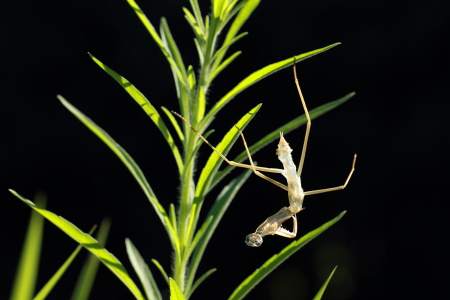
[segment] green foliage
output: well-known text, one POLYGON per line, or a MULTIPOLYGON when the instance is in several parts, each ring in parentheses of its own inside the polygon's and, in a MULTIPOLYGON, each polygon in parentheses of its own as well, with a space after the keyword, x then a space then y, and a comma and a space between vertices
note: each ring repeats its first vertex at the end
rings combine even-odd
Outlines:
POLYGON ((338 216, 312 231, 306 234, 286 247, 281 251, 268 260, 259 268, 239 285, 235 290, 229 299, 230 300, 241 299, 256 285, 266 276, 289 257, 313 239, 322 233, 335 223, 340 220, 345 213, 345 211, 338 215, 338 216))
MULTIPOLYGON (((211 190, 233 169, 229 166, 219 170, 223 161, 217 153, 212 152, 204 166, 199 166, 196 158, 199 147, 199 138, 184 122, 181 126, 165 106, 159 111, 151 103, 133 84, 89 53, 91 59, 124 89, 158 128, 172 153, 177 166, 181 184, 179 201, 160 201, 140 168, 129 154, 105 131, 61 96, 57 95, 62 104, 116 154, 138 183, 165 229, 173 251, 173 265, 165 268, 156 260, 151 260, 167 283, 171 292, 171 299, 189 299, 197 287, 216 270, 212 269, 199 276, 197 272, 206 248, 216 228, 232 200, 251 174, 249 169, 225 184, 205 218, 201 219, 200 214, 204 202, 211 190), (194 177, 194 170, 201 170, 198 178, 194 177), (177 142, 171 132, 176 132, 177 142), (181 151, 177 143, 181 144, 181 151)), ((212 121, 224 106, 228 104, 241 92, 268 76, 293 64, 294 57, 286 58, 255 71, 246 77, 218 100, 208 99, 211 107, 207 107, 207 97, 212 82, 241 54, 240 50, 228 55, 229 47, 245 36, 240 30, 259 3, 259 0, 211 0, 211 14, 203 16, 197 0, 189 0, 190 8, 183 8, 186 19, 194 34, 194 42, 198 55, 198 68, 191 65, 186 65, 166 20, 162 17, 158 32, 134 0, 127 0, 129 4, 158 46, 172 71, 178 99, 179 111, 200 133, 207 135, 212 121)), ((161 294, 151 271, 144 258, 129 239, 126 240, 126 249, 132 265, 144 289, 143 294, 119 260, 102 246, 89 234, 83 232, 73 224, 26 199, 15 192, 11 191, 17 197, 58 227, 94 255, 122 281, 136 298, 162 299, 161 294)), ((330 227, 343 216, 344 212, 335 218, 293 242, 271 258, 239 285, 229 299, 241 299, 276 267, 314 238, 330 227)), ((282 125, 248 148, 254 153, 278 138, 280 131, 288 132, 304 124, 307 119, 302 115, 282 125)), ((238 137, 239 133, 233 125, 215 148, 226 156, 238 137)), ((311 118, 317 117, 343 103, 354 95, 352 93, 310 111, 311 118)), ((236 126, 243 130, 257 113, 260 108, 259 104, 238 120, 236 126)), ((296 63, 332 48, 340 43, 336 43, 306 53, 295 55, 296 63)), ((233 160, 240 163, 246 159, 246 155, 244 151, 233 160)))
POLYGON ((37 205, 31 201, 23 197, 13 190, 10 190, 14 195, 64 232, 70 237, 81 245, 93 254, 125 284, 137 299, 145 299, 130 277, 122 264, 114 255, 109 252, 93 237, 89 234, 85 233, 73 224, 62 217, 55 214, 37 205))
MULTIPOLYGON (((34 292, 39 266, 39 262, 41 250, 43 234, 44 220, 38 213, 32 212, 28 226, 23 247, 12 290, 10 298, 12 300, 31 299, 34 292), (27 288, 23 288, 25 285, 27 288)), ((36 196, 36 202, 45 207, 46 203, 46 197, 41 193, 36 196)))
MULTIPOLYGON (((22 249, 22 254, 19 263, 10 298, 12 300, 26 300, 31 299, 38 300, 46 298, 69 268, 72 263, 83 247, 79 245, 55 273, 39 291, 34 297, 33 295, 35 286, 39 271, 39 260, 41 251, 43 234, 44 215, 41 211, 34 209, 32 213, 27 231, 24 245, 22 249)), ((80 275, 72 296, 71 300, 86 300, 97 272, 97 268, 99 260, 88 259, 85 263, 83 270, 80 275)), ((9 190, 16 196, 30 205, 38 207, 43 211, 46 203, 46 195, 42 193, 38 193, 35 198, 36 204, 22 197, 12 190, 9 190)), ((105 244, 110 226, 108 220, 104 220, 99 228, 98 239, 101 244, 105 244)), ((95 226, 89 233, 89 235, 93 233, 95 226)))
POLYGON ((317 293, 313 299, 314 300, 321 300, 326 288, 328 285, 333 275, 337 268, 337 265, 332 271, 317 293))
MULTIPOLYGON (((78 279, 75 285, 73 292, 71 296, 71 300, 88 300, 91 291, 96 277, 97 271, 99 267, 100 261, 95 255, 90 254, 86 260, 79 275, 78 279)), ((101 223, 98 229, 98 232, 95 238, 96 238, 100 245, 105 245, 109 234, 109 230, 111 225, 111 221, 107 218, 104 218, 101 223)), ((82 247, 81 243, 77 249, 82 247)))

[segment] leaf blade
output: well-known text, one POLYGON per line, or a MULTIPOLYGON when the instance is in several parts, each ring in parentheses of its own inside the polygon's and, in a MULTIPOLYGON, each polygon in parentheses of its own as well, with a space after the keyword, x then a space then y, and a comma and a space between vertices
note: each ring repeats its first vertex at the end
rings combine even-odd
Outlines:
POLYGON ((237 193, 253 172, 250 170, 246 170, 224 187, 217 197, 213 205, 207 214, 206 219, 201 227, 197 232, 195 241, 198 235, 201 235, 192 255, 189 269, 191 270, 188 279, 187 290, 189 295, 193 293, 194 290, 200 282, 193 283, 195 275, 206 248, 214 232, 226 211, 233 200, 237 193))
POLYGON ((237 287, 229 298, 229 300, 235 300, 244 298, 250 291, 252 289, 263 279, 279 265, 283 262, 289 257, 308 243, 313 239, 322 233, 342 218, 346 211, 342 211, 338 216, 327 222, 315 229, 306 234, 297 240, 293 242, 284 248, 280 253, 276 254, 265 262, 260 268, 256 270, 249 276, 237 287))
MULTIPOLYGON (((255 71, 240 82, 230 91, 218 101, 208 113, 202 122, 201 127, 209 123, 212 117, 225 105, 234 98, 240 93, 252 85, 270 75, 287 67, 292 65, 294 61, 293 57, 274 63, 255 71)), ((336 43, 325 47, 301 54, 294 56, 297 63, 303 60, 328 50, 340 44, 341 43, 336 43)))
POLYGON ((317 293, 314 297, 313 300, 321 300, 326 288, 328 285, 337 268, 337 266, 336 265, 326 280, 321 287, 317 293))
MULTIPOLYGON (((70 300, 88 300, 96 277, 100 262, 93 254, 89 254, 80 272, 73 292, 70 300)), ((105 246, 108 236, 111 224, 111 220, 108 218, 104 218, 100 224, 96 238, 101 245, 105 246)))
POLYGON ((162 300, 162 297, 151 271, 139 252, 129 238, 125 239, 127 253, 130 261, 143 286, 148 299, 152 300, 154 299, 158 300, 162 300))
POLYGON ((186 299, 176 282, 171 278, 169 278, 170 282, 170 300, 186 300, 186 299))
POLYGON ((110 68, 90 53, 88 53, 91 58, 94 62, 117 82, 136 102, 144 111, 160 131, 163 136, 171 149, 173 154, 179 170, 182 171, 183 167, 182 159, 178 148, 175 143, 173 138, 164 121, 161 117, 159 113, 156 109, 151 103, 138 89, 125 78, 110 68))
MULTIPOLYGON (((284 135, 285 135, 299 127, 305 124, 307 120, 304 114, 300 116, 291 120, 268 134, 255 143, 249 146, 249 150, 252 155, 254 154, 279 138, 279 133, 283 131, 284 135)), ((309 112, 311 119, 314 119, 324 114, 341 105, 347 101, 356 94, 352 92, 336 100, 329 102, 314 109, 309 112)), ((222 170, 218 171, 211 186, 214 186, 228 174, 230 173, 233 168, 232 166, 227 166, 222 170)), ((245 150, 233 159, 233 160, 240 163, 247 159, 247 154, 245 150)))
POLYGON ((73 114, 87 127, 96 135, 115 153, 128 169, 141 187, 165 228, 174 247, 179 248, 179 243, 174 228, 172 228, 170 220, 163 206, 161 205, 141 170, 130 155, 107 133, 89 118, 82 113, 61 96, 58 94, 58 98, 65 107, 73 114))
MULTIPOLYGON (((14 300, 31 299, 34 292, 38 273, 43 236, 44 224, 44 218, 36 212, 32 211, 29 221, 20 258, 11 292, 10 300, 14 300), (22 288, 26 285, 26 289, 22 288)), ((37 194, 35 199, 36 202, 45 207, 46 203, 46 197, 42 194, 37 194)))
POLYGON ((74 260, 79 253, 83 248, 80 244, 72 253, 69 257, 57 271, 47 282, 33 298, 33 300, 45 300, 52 290, 54 288, 65 272, 74 260))
POLYGON ((8 190, 19 199, 67 234, 70 237, 96 256, 116 277, 124 283, 124 284, 137 299, 144 299, 142 294, 128 274, 125 268, 119 260, 102 246, 90 235, 82 231, 72 223, 62 217, 55 214, 37 205, 31 201, 25 198, 13 190, 8 190))
MULTIPOLYGON (((239 131, 237 130, 235 126, 242 130, 246 127, 256 114, 260 108, 262 104, 256 106, 246 114, 226 133, 221 142, 217 145, 216 149, 225 156, 226 156, 232 146, 240 135, 239 131)), ((210 156, 201 173, 198 180, 196 191, 196 196, 200 196, 205 195, 209 188, 210 183, 214 174, 223 162, 223 160, 214 150, 210 156)))
POLYGON ((141 21, 163 53, 170 65, 172 69, 179 81, 183 81, 183 76, 178 68, 176 63, 170 55, 163 42, 156 31, 154 27, 141 9, 134 0, 126 0, 141 21))

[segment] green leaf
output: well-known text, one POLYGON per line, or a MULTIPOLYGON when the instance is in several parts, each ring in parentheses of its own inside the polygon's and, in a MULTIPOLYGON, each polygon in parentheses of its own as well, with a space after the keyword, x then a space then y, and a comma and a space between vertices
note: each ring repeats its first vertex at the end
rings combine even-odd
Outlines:
MULTIPOLYGON (((276 140, 278 140, 280 132, 283 132, 285 136, 290 132, 299 127, 305 124, 307 120, 305 115, 303 114, 276 129, 265 136, 257 142, 249 146, 249 150, 252 155, 276 140)), ((353 92, 348 94, 343 97, 336 100, 320 106, 310 111, 309 112, 311 119, 314 119, 339 106, 344 103, 356 94, 353 92)), ((211 186, 215 186, 225 176, 233 170, 234 166, 228 166, 223 169, 217 172, 213 182, 211 186)), ((240 163, 244 161, 248 158, 246 151, 245 150, 232 160, 240 163)))
POLYGON ((75 250, 63 264, 57 271, 50 279, 33 298, 33 300, 42 300, 47 298, 47 297, 59 281, 61 278, 73 261, 83 247, 80 244, 75 250))
POLYGON ((225 3, 229 1, 227 0, 212 0, 212 16, 215 18, 220 18, 224 9, 226 7, 225 3))
MULTIPOLYGON (((212 68, 213 71, 220 63, 222 59, 225 55, 224 55, 231 45, 232 45, 248 34, 247 32, 244 32, 225 43, 224 41, 223 45, 214 53, 212 60, 214 61, 214 65, 212 68), (218 61, 219 59, 220 61, 220 62, 218 61)), ((243 51, 239 51, 237 52, 241 52, 243 51)))
POLYGON ((200 229, 196 231, 194 238, 193 237, 192 241, 189 246, 189 255, 188 253, 189 257, 195 249, 199 241, 203 238, 206 233, 206 232, 214 218, 214 216, 208 216, 204 222, 203 223, 200 229))
POLYGON ((179 125, 174 116, 166 107, 162 106, 161 108, 166 115, 169 119, 172 125, 177 133, 180 140, 181 141, 183 142, 184 140, 184 135, 179 125))
POLYGON ((134 269, 139 278, 144 289, 147 297, 147 299, 151 300, 155 299, 162 300, 162 297, 157 285, 151 272, 151 271, 147 265, 137 249, 131 241, 131 240, 127 238, 125 239, 127 253, 134 269))
MULTIPOLYGON (((254 72, 248 76, 235 86, 233 89, 220 99, 208 113, 202 121, 202 124, 198 127, 202 128, 211 121, 212 117, 216 115, 219 110, 237 95, 252 85, 266 77, 272 74, 289 66, 293 65, 294 59, 292 57, 269 65, 259 70, 254 72)), ((328 50, 340 44, 341 43, 336 43, 326 47, 318 49, 305 53, 295 56, 295 59, 297 63, 303 60, 328 50)))
POLYGON ((175 281, 171 278, 170 279, 170 300, 184 300, 186 299, 175 281))
MULTIPOLYGON (((187 241, 191 240, 196 228, 203 200, 210 188, 211 180, 223 161, 219 154, 213 151, 208 160, 199 177, 195 192, 195 197, 190 209, 190 213, 189 222, 187 226, 187 241)), ((216 148, 221 154, 226 155, 240 134, 238 130, 234 127, 237 127, 243 130, 257 112, 261 106, 260 103, 240 119, 237 123, 223 138, 216 148)))
POLYGON ((328 285, 333 275, 337 268, 337 266, 336 265, 330 274, 327 279, 323 284, 319 290, 318 292, 313 299, 314 300, 321 300, 326 288, 328 285))
POLYGON ((166 58, 179 81, 183 82, 183 76, 178 68, 176 63, 170 55, 168 50, 161 39, 158 35, 155 29, 151 23, 141 9, 134 0, 126 0, 129 4, 146 28, 163 53, 166 58))
POLYGON ((204 117, 206 105, 206 97, 204 88, 201 85, 199 88, 198 101, 196 109, 197 111, 197 120, 201 120, 204 117))
POLYGON ((175 206, 172 202, 169 207, 169 217, 171 221, 171 223, 173 228, 177 228, 177 218, 175 210, 175 206))
MULTIPOLYGON (((88 300, 96 277, 100 262, 93 254, 89 254, 83 266, 79 275, 73 292, 70 300, 88 300)), ((101 223, 99 227, 98 233, 96 234, 96 238, 101 245, 105 247, 108 236, 111 224, 111 220, 108 218, 104 218, 101 223)), ((93 232, 89 232, 90 235, 93 232)), ((78 247, 82 247, 81 245, 78 247)))
POLYGON ((55 214, 35 204, 31 201, 23 197, 16 192, 10 189, 9 191, 22 201, 59 228, 74 240, 96 256, 99 260, 119 278, 137 299, 145 299, 133 281, 129 276, 125 268, 118 259, 101 245, 90 235, 82 231, 73 224, 62 217, 55 214))
POLYGON ((90 53, 88 53, 95 63, 109 75, 126 90, 126 91, 141 107, 150 118, 160 131, 171 149, 178 167, 181 173, 183 169, 183 165, 181 156, 179 150, 176 145, 171 135, 159 113, 145 96, 132 84, 126 79, 113 70, 96 58, 90 53))
POLYGON ((192 294, 201 283, 213 273, 217 271, 218 270, 214 268, 212 269, 211 269, 206 272, 195 281, 191 289, 190 290, 190 294, 189 292, 188 298, 190 298, 192 294))
MULTIPOLYGON (((202 33, 206 33, 206 27, 204 23, 202 18, 202 14, 197 0, 189 0, 190 3, 196 20, 199 28, 202 33)), ((207 15, 206 18, 208 17, 207 15)))
POLYGON ((168 285, 170 285, 169 278, 167 274, 162 266, 156 259, 153 259, 151 260, 161 273, 162 277, 163 277, 167 284, 168 285))
POLYGON ((211 75, 210 80, 211 83, 221 72, 222 71, 242 53, 241 51, 238 51, 234 53, 229 57, 220 65, 215 69, 211 75))
POLYGON ((204 41, 204 33, 200 27, 197 21, 190 11, 187 8, 183 7, 183 10, 185 14, 185 18, 192 29, 197 40, 197 43, 200 39, 200 41, 204 41))
MULTIPOLYGON (((56 285, 67 270, 72 263, 83 247, 82 245, 79 245, 75 250, 63 264, 57 271, 41 289, 36 295, 33 299, 34 300, 42 300, 47 298, 47 297, 56 285)), ((88 233, 92 234, 95 228, 95 227, 88 233)), ((38 215, 42 218, 43 220, 42 216, 38 215)), ((98 259, 95 260, 98 262, 98 259)), ((37 212, 32 211, 35 213, 37 212)))
POLYGON ((165 228, 174 247, 179 249, 179 243, 174 228, 172 228, 170 220, 165 210, 156 197, 153 191, 141 170, 129 154, 108 134, 91 120, 72 105, 66 100, 62 96, 58 95, 58 98, 64 106, 105 143, 119 158, 132 174, 146 195, 165 228))
MULTIPOLYGON (((214 175, 217 171, 223 161, 223 160, 214 150, 208 160, 199 177, 196 190, 196 197, 202 197, 209 190, 209 186, 214 175)), ((232 127, 217 146, 216 149, 221 153, 226 156, 232 146, 240 135, 239 131, 236 129, 236 125, 239 129, 243 130, 251 120, 256 114, 260 108, 262 104, 259 104, 251 110, 238 121, 235 126, 232 127)))
POLYGON ((306 234, 297 240, 293 242, 284 248, 280 253, 276 254, 265 262, 260 268, 255 271, 248 277, 237 287, 229 298, 229 300, 234 300, 243 298, 263 279, 271 272, 289 257, 308 243, 313 239, 322 233, 342 218, 346 211, 344 211, 338 215, 338 216, 306 234))
MULTIPOLYGON (((44 226, 44 218, 36 212, 32 211, 25 237, 24 242, 11 293, 10 300, 23 300, 32 299, 35 288, 37 277, 39 270, 39 266, 44 226)), ((46 196, 41 193, 37 193, 35 197, 36 202, 45 207, 46 203, 46 196)))
POLYGON ((194 283, 191 289, 189 289, 194 279, 197 270, 206 248, 215 230, 222 219, 223 216, 237 193, 252 173, 252 170, 247 170, 240 175, 232 180, 229 184, 225 186, 217 197, 216 200, 206 216, 206 220, 196 234, 195 241, 198 235, 201 237, 197 245, 191 258, 190 268, 189 266, 190 273, 188 278, 187 291, 189 297, 200 283, 200 278, 194 283))
POLYGON ((247 0, 244 5, 240 10, 238 14, 234 20, 226 36, 224 43, 225 43, 233 39, 248 19, 253 12, 257 7, 261 1, 259 0, 247 0))
MULTIPOLYGON (((185 66, 177 45, 173 37, 169 28, 169 26, 165 18, 161 18, 160 28, 160 32, 163 44, 165 45, 165 47, 169 52, 169 54, 174 61, 177 66, 177 70, 181 72, 183 79, 181 82, 186 82, 187 75, 185 66)), ((176 70, 174 70, 174 73, 176 73, 176 70)))
POLYGON ((223 57, 225 56, 227 51, 230 44, 235 43, 233 41, 241 28, 245 23, 249 17, 260 3, 260 0, 247 0, 239 11, 238 15, 237 15, 229 29, 222 45, 227 45, 225 49, 218 54, 212 68, 214 71, 222 61, 223 57))

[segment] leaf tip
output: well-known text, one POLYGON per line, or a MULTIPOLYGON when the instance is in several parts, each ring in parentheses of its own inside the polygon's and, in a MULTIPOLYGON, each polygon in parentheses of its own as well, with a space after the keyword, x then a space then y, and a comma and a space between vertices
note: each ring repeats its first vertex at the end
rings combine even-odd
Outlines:
POLYGON ((65 98, 61 95, 59 94, 56 95, 56 96, 58 100, 62 102, 66 102, 65 98))

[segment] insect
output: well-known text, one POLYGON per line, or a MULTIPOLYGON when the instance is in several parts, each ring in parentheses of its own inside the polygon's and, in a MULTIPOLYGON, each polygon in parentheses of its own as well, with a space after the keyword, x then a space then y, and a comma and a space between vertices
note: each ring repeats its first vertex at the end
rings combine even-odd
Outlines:
POLYGON ((307 119, 305 136, 299 164, 297 169, 291 154, 292 150, 280 131, 280 138, 276 154, 283 165, 283 169, 275 168, 260 167, 254 164, 242 131, 236 126, 240 134, 244 144, 250 164, 246 164, 230 161, 202 136, 186 119, 176 112, 171 111, 189 125, 194 132, 221 157, 224 161, 233 166, 251 169, 258 176, 272 183, 288 192, 289 206, 281 208, 278 212, 266 219, 262 224, 258 226, 255 232, 247 235, 245 241, 248 246, 254 247, 258 247, 262 244, 264 236, 271 235, 277 235, 288 238, 292 238, 296 237, 297 231, 297 221, 296 214, 302 210, 304 197, 307 195, 319 194, 344 189, 347 185, 355 169, 356 157, 356 153, 353 158, 351 169, 343 185, 323 189, 308 191, 304 191, 302 187, 300 178, 303 168, 311 125, 311 121, 307 107, 302 93, 300 87, 297 76, 295 59, 294 57, 293 70, 295 84, 307 119), (287 181, 287 185, 279 182, 261 173, 261 172, 278 173, 284 176, 287 181), (281 225, 291 217, 293 221, 293 227, 292 232, 286 229, 281 225))

